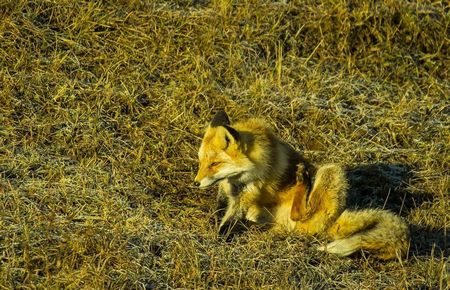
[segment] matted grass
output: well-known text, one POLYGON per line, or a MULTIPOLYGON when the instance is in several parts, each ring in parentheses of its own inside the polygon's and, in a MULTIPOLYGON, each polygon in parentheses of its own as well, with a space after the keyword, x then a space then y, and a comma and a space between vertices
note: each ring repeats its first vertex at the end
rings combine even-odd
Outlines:
POLYGON ((0 1, 0 288, 61 288, 88 289, 111 288, 164 289, 168 288, 205 289, 442 289, 450 287, 450 209, 449 185, 450 141, 450 60, 449 43, 450 7, 438 1, 228 1, 224 0, 136 1, 0 1), (282 137, 316 163, 339 162, 348 166, 352 186, 351 193, 368 206, 384 206, 402 215, 411 226, 412 240, 409 256, 405 261, 380 262, 364 256, 340 258, 315 251, 318 240, 293 235, 281 236, 251 228, 229 243, 216 238, 217 222, 214 215, 216 189, 201 191, 191 186, 197 166, 196 154, 203 130, 217 108, 225 108, 233 120, 253 116, 265 118, 282 137))

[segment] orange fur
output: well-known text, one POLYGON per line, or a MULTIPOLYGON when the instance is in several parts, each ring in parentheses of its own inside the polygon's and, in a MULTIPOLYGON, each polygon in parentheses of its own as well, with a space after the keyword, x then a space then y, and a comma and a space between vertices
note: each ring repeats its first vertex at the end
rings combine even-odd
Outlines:
POLYGON ((318 249, 344 256, 363 249, 372 252, 383 260, 407 253, 408 231, 406 224, 398 217, 384 210, 350 211, 345 209, 348 186, 344 171, 339 165, 329 164, 316 168, 274 134, 267 124, 257 118, 231 124, 225 112, 220 111, 213 119, 204 136, 199 152, 200 166, 194 183, 203 188, 219 183, 219 199, 225 199, 227 203, 219 228, 220 233, 231 233, 238 221, 248 220, 260 224, 272 225, 274 229, 283 229, 307 235, 315 235, 331 238, 332 242, 318 249))

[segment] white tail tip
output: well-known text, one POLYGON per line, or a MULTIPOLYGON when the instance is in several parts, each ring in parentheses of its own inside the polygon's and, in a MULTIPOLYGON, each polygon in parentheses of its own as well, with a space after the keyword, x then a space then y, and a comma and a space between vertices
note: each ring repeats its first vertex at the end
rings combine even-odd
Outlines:
POLYGON ((336 254, 340 256, 347 256, 357 251, 361 248, 361 242, 359 237, 358 236, 354 236, 349 238, 337 240, 327 244, 327 245, 316 248, 320 251, 324 251, 329 253, 336 254))

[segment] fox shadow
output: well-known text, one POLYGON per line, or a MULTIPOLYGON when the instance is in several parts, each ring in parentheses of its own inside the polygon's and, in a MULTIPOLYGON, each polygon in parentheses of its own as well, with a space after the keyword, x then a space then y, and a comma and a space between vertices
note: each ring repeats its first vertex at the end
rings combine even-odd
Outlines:
MULTIPOLYGON (((391 211, 403 217, 407 217, 415 208, 419 208, 426 203, 432 203, 436 200, 431 193, 421 192, 412 192, 408 188, 415 176, 411 166, 400 164, 391 164, 379 163, 377 164, 364 165, 346 169, 346 173, 349 184, 347 203, 347 209, 379 208, 383 208, 391 211)), ((450 256, 450 234, 446 232, 450 229, 435 230, 422 225, 410 224, 411 243, 410 248, 410 254, 417 256, 428 256, 434 253, 440 253, 446 257, 450 256)))

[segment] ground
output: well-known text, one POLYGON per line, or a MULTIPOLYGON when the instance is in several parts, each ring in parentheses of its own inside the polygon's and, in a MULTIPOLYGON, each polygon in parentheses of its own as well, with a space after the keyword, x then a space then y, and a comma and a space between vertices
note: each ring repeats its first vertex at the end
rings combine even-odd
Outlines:
POLYGON ((450 213, 449 178, 450 166, 450 38, 450 7, 442 1, 332 1, 233 1, 229 0, 117 1, 7 1, 0 2, 0 288, 153 289, 443 289, 450 287, 450 213), (408 257, 403 261, 381 262, 363 254, 343 259, 316 251, 315 247, 323 241, 301 236, 276 234, 252 228, 228 242, 218 238, 215 208, 217 187, 202 191, 192 186, 197 166, 197 150, 205 127, 219 108, 225 108, 233 121, 252 116, 267 119, 279 136, 316 163, 339 162, 348 167, 352 193, 366 206, 386 207, 401 215, 411 227, 412 239, 408 257))

